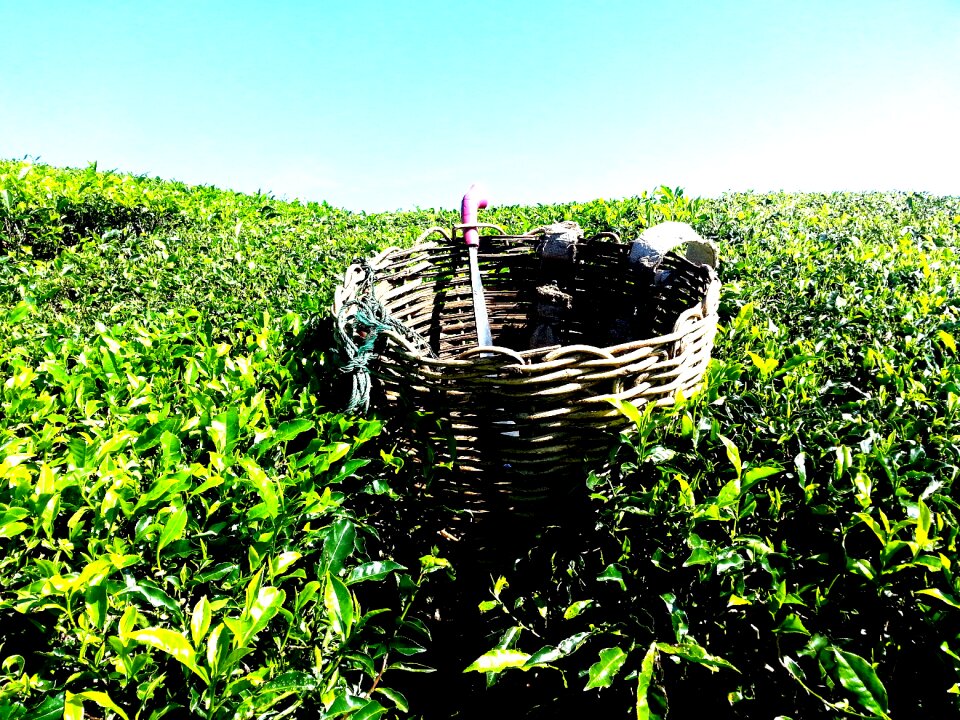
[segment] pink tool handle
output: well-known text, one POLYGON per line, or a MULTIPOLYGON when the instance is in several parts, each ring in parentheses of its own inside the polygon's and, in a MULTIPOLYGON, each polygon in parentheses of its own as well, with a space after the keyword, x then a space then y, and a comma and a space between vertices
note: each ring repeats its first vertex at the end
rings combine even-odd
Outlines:
MULTIPOLYGON (((473 225, 477 223, 478 214, 478 210, 487 207, 488 201, 484 189, 475 184, 469 188, 467 192, 463 197, 461 208, 461 221, 463 225, 473 225)), ((479 245, 479 234, 477 228, 466 228, 464 231, 464 238, 467 246, 475 246, 479 245)))

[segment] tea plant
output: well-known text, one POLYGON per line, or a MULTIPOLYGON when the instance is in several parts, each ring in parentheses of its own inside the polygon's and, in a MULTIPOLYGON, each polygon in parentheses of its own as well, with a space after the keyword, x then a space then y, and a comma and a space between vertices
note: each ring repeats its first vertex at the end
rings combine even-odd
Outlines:
POLYGON ((470 512, 430 495, 435 468, 402 450, 398 426, 346 415, 328 327, 332 292, 347 264, 383 246, 411 244, 425 227, 457 223, 452 211, 365 214, 140 177, 4 161, 0 169, 0 718, 275 717, 487 716, 508 706, 514 716, 546 717, 586 710, 615 717, 901 717, 955 715, 960 691, 960 592, 956 540, 960 375, 957 364, 960 200, 917 194, 736 194, 703 201, 666 187, 625 200, 492 209, 484 219, 516 232, 564 219, 577 220, 588 234, 614 230, 626 241, 661 219, 688 221, 722 246, 720 334, 703 391, 669 409, 619 406, 634 422, 605 467, 585 468, 583 487, 563 516, 505 538, 498 558, 480 557, 451 527, 470 523, 470 512))

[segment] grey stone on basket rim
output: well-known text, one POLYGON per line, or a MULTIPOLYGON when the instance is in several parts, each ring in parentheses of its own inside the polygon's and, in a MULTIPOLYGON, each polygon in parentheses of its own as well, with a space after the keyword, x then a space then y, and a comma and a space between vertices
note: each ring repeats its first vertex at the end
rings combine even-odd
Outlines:
POLYGON ((707 265, 716 269, 718 258, 718 251, 714 242, 699 235, 689 224, 676 221, 668 221, 651 227, 644 231, 631 245, 629 260, 632 265, 638 265, 655 271, 666 253, 681 245, 687 245, 686 259, 698 265, 707 265))
POLYGON ((572 261, 576 259, 577 242, 583 237, 583 232, 579 224, 573 221, 564 221, 544 227, 544 237, 539 248, 539 254, 542 260, 559 260, 572 261))

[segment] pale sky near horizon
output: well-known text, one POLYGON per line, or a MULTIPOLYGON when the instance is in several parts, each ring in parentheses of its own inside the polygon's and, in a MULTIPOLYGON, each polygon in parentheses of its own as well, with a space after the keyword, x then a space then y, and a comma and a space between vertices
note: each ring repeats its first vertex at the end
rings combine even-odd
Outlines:
POLYGON ((473 180, 484 181, 495 204, 529 204, 632 196, 664 183, 704 197, 730 190, 908 190, 960 196, 960 2, 953 0, 669 2, 624 1, 352 2, 299 1, 39 2, 0 0, 0 158, 33 158, 57 166, 83 166, 95 160, 101 168, 309 200, 365 211, 454 206, 473 180))

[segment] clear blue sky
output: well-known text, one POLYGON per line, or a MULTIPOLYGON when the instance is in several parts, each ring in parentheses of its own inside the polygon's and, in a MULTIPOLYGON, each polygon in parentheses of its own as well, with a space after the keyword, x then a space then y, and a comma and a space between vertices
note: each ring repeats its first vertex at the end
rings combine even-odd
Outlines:
POLYGON ((960 4, 955 0, 843 0, 656 2, 437 1, 105 2, 0 0, 0 158, 34 157, 57 166, 98 166, 247 191, 262 190, 367 211, 455 205, 472 180, 484 181, 497 205, 632 196, 661 184, 683 187, 690 195, 715 195, 727 190, 917 190, 960 196, 960 4))

